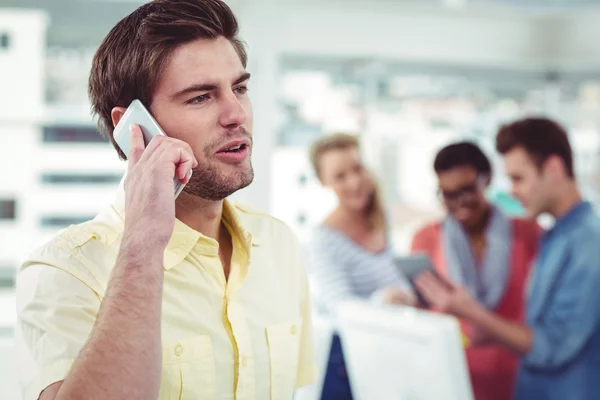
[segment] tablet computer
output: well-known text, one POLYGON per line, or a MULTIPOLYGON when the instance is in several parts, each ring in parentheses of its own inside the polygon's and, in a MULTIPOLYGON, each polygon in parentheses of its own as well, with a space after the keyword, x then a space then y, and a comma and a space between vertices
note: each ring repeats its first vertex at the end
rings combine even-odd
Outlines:
POLYGON ((418 276, 428 271, 432 273, 437 277, 439 276, 430 258, 427 254, 415 254, 407 256, 399 256, 394 259, 396 266, 401 274, 410 282, 418 298, 420 303, 429 306, 429 303, 425 300, 416 287, 415 282, 418 276))

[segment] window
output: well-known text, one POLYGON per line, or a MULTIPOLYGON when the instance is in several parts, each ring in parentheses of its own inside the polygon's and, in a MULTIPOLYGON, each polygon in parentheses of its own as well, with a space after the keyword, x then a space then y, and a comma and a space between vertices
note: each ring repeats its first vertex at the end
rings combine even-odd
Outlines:
POLYGON ((299 178, 299 182, 300 186, 305 186, 307 184, 308 180, 306 174, 301 174, 299 178))
POLYGON ((0 32, 0 50, 4 50, 9 48, 11 44, 11 39, 9 34, 5 32, 0 32))
POLYGON ((67 227, 71 225, 79 224, 90 220, 94 218, 94 216, 43 216, 40 221, 40 225, 44 228, 60 229, 67 227))
POLYGON ((307 217, 306 216, 304 213, 299 213, 297 216, 297 223, 300 225, 305 225, 307 221, 307 217))
POLYGON ((104 143, 109 141, 99 133, 94 127, 84 126, 53 126, 51 127, 44 127, 43 132, 43 143, 104 143))
POLYGON ((7 266, 0 266, 0 288, 10 288, 14 287, 16 273, 17 269, 15 267, 7 266))
POLYGON ((96 185, 115 184, 119 183, 122 177, 122 174, 79 174, 57 173, 43 173, 41 176, 41 181, 43 184, 60 185, 96 185))
POLYGON ((13 199, 0 199, 0 220, 12 220, 16 219, 16 201, 13 199))

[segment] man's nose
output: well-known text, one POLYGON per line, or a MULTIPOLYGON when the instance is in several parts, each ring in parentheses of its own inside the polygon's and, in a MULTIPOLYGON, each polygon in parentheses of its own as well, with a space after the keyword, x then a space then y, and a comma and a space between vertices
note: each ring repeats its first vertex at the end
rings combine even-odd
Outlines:
POLYGON ((247 119, 247 115, 246 111, 236 95, 232 92, 230 92, 222 98, 220 104, 221 109, 220 120, 221 125, 226 127, 229 126, 239 126, 245 124, 247 119))

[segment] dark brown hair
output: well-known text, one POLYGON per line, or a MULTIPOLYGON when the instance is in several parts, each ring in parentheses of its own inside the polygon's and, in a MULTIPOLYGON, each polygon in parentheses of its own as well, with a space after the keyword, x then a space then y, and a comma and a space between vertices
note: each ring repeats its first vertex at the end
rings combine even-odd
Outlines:
POLYGON ((565 129, 558 123, 546 118, 526 118, 501 127, 496 138, 496 148, 499 153, 504 155, 514 149, 520 147, 524 149, 539 168, 550 156, 557 155, 563 162, 565 167, 566 173, 569 178, 574 178, 574 172, 572 150, 565 129))
POLYGON ((139 99, 149 108, 152 103, 154 92, 172 52, 179 46, 198 39, 215 39, 223 36, 231 42, 245 68, 247 61, 247 56, 243 42, 238 37, 238 23, 232 11, 224 1, 218 0, 154 0, 140 7, 119 22, 109 33, 101 44, 94 57, 90 74, 88 91, 92 107, 92 111, 98 118, 98 127, 101 133, 109 138, 122 158, 126 158, 114 141, 111 111, 116 106, 127 107, 135 98, 139 99))
MULTIPOLYGON (((310 162, 318 178, 321 178, 321 159, 323 155, 329 151, 351 149, 351 148, 360 149, 360 143, 356 136, 343 133, 328 135, 314 142, 311 147, 309 153, 310 162)), ((381 191, 377 182, 373 178, 374 192, 371 201, 368 207, 369 218, 372 228, 376 230, 381 229, 386 229, 386 223, 384 207, 381 194, 381 191)))

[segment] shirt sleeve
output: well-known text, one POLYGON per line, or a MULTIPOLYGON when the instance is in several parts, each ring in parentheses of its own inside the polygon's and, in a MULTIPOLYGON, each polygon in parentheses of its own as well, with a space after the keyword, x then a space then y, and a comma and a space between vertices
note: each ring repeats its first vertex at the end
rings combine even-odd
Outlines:
POLYGON ((592 242, 598 236, 589 234, 587 238, 578 238, 576 247, 572 253, 569 260, 557 280, 559 285, 555 292, 544 316, 531 326, 533 334, 533 342, 531 350, 524 358, 523 363, 531 369, 537 369, 547 371, 558 370, 573 362, 583 350, 592 335, 597 332, 600 321, 600 257, 600 246, 592 242))
POLYGON ((335 315, 338 306, 345 301, 357 298, 351 286, 350 281, 345 265, 345 259, 347 255, 344 251, 344 243, 339 243, 331 238, 328 234, 320 232, 313 237, 310 244, 309 253, 310 270, 312 281, 312 288, 315 300, 318 302, 318 307, 330 314, 335 315))
POLYGON ((65 271, 46 264, 31 264, 24 267, 19 273, 17 279, 17 322, 16 337, 17 357, 20 373, 24 400, 36 400, 44 389, 54 383, 64 380, 78 354, 83 347, 94 325, 100 305, 100 300, 93 290, 77 278, 65 271))

